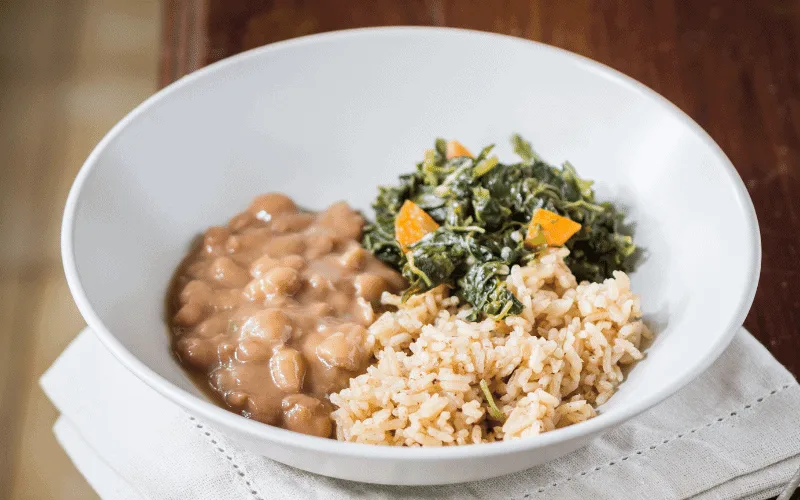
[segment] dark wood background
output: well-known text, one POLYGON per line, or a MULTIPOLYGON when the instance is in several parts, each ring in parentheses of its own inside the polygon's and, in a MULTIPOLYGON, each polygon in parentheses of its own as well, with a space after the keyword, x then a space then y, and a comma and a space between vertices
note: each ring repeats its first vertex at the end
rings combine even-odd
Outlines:
POLYGON ((212 62, 261 45, 308 34, 364 26, 405 25, 449 26, 504 33, 551 44, 595 59, 637 79, 671 100, 704 127, 729 156, 745 183, 755 205, 761 229, 763 249, 762 273, 755 302, 744 325, 796 376, 800 375, 800 101, 800 1, 758 0, 584 0, 420 0, 306 1, 228 0, 165 0, 160 85, 166 85, 183 75, 212 62))

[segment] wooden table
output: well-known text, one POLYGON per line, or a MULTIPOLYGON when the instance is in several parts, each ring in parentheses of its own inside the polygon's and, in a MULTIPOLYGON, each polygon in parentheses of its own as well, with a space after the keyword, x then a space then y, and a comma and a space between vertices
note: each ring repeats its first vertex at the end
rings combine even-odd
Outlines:
POLYGON ((551 44, 593 58, 641 81, 674 102, 710 133, 736 166, 755 204, 762 234, 763 260, 758 293, 744 325, 796 376, 800 376, 800 152, 800 2, 769 0, 651 0, 647 1, 499 0, 361 0, 272 1, 262 0, 165 0, 161 80, 163 86, 187 73, 215 61, 261 45, 308 34, 356 27, 386 25, 422 25, 460 27, 509 34, 551 44))

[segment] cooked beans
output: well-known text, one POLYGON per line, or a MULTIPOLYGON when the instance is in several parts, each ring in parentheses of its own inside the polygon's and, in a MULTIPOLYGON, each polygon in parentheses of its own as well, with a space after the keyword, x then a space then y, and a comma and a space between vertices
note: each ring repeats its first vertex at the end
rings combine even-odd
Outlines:
POLYGON ((350 249, 346 250, 341 256, 340 261, 342 265, 352 270, 357 271, 362 269, 366 261, 368 255, 367 251, 358 245, 353 245, 350 249))
POLYGON ((249 212, 267 221, 271 218, 283 214, 296 214, 298 210, 296 204, 286 195, 275 193, 268 193, 255 198, 248 209, 249 212))
POLYGON ((212 227, 207 230, 204 237, 204 243, 206 247, 214 247, 221 244, 227 240, 230 234, 229 230, 225 227, 215 226, 217 227, 212 227))
POLYGON ((202 305, 195 302, 191 302, 186 304, 177 312, 173 318, 174 324, 181 326, 193 326, 199 323, 205 315, 205 309, 202 305))
POLYGON ((220 334, 224 334, 228 326, 228 321, 223 316, 215 315, 201 323, 194 329, 197 335, 204 338, 210 338, 220 334))
POLYGON ((300 392, 302 388, 305 374, 305 363, 301 355, 296 349, 285 347, 275 351, 270 360, 270 373, 276 386, 286 393, 290 394, 300 392))
POLYGON ((292 295, 297 292, 301 284, 300 278, 296 269, 282 266, 273 269, 267 272, 264 277, 265 286, 268 293, 277 294, 292 295))
POLYGON ((212 288, 206 283, 199 280, 191 280, 180 293, 180 304, 186 304, 194 302, 203 306, 210 304, 212 295, 212 288))
POLYGON ((405 286, 402 277, 363 249, 358 242, 364 221, 347 203, 337 203, 318 214, 301 212, 288 196, 273 193, 257 197, 246 211, 232 218, 228 225, 208 228, 199 246, 188 255, 178 272, 169 299, 174 352, 183 365, 205 378, 216 400, 244 416, 307 434, 329 437, 333 431, 327 394, 344 389, 350 379, 366 370, 369 352, 365 327, 373 321, 383 291, 397 292, 405 286))
POLYGON ((385 278, 380 275, 372 273, 364 273, 355 277, 355 287, 357 295, 372 303, 378 303, 381 295, 389 286, 385 278))
POLYGON ((279 261, 273 258, 268 255, 264 255, 253 262, 250 268, 250 273, 253 278, 260 278, 264 276, 268 271, 280 265, 279 261))
POLYGON ((222 287, 229 288, 240 288, 249 281, 249 275, 245 270, 240 267, 228 257, 217 257, 212 263, 210 269, 211 278, 222 287))
POLYGON ((239 339, 253 338, 258 339, 260 342, 275 345, 285 344, 291 337, 292 331, 291 318, 280 309, 267 309, 257 311, 245 319, 240 329, 239 339))
POLYGON ((332 432, 332 422, 329 417, 330 409, 326 404, 316 398, 301 394, 295 394, 286 397, 282 400, 283 418, 283 426, 288 429, 308 434, 324 437, 329 437, 332 432))
POLYGON ((333 367, 338 367, 349 370, 357 370, 365 361, 366 352, 363 347, 366 340, 366 330, 361 325, 341 325, 334 333, 330 335, 317 345, 315 351, 316 356, 327 365, 333 367))
POLYGON ((218 364, 218 356, 217 347, 212 341, 198 337, 185 336, 178 339, 175 343, 175 350, 180 360, 184 363, 194 368, 201 370, 207 370, 218 364))

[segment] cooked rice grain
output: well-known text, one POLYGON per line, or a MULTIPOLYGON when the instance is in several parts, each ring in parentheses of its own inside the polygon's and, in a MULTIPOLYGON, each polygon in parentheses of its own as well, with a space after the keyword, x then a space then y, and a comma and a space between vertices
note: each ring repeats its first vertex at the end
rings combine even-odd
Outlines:
POLYGON ((456 445, 507 440, 530 436, 589 419, 596 415, 594 407, 607 401, 623 378, 621 366, 643 358, 639 348, 642 339, 651 336, 642 321, 638 297, 631 292, 629 279, 622 271, 601 283, 578 283, 563 261, 569 251, 557 248, 526 267, 514 266, 506 281, 525 307, 521 315, 498 321, 469 322, 464 319, 469 310, 440 287, 401 304, 399 298, 385 293, 383 303, 398 306, 398 311, 384 313, 369 327, 369 339, 376 361, 364 374, 351 380, 349 387, 329 397, 337 409, 333 413, 339 440, 373 444, 419 446, 456 445), (485 378, 495 402, 506 418, 501 423, 488 415, 488 405, 478 383, 485 378))

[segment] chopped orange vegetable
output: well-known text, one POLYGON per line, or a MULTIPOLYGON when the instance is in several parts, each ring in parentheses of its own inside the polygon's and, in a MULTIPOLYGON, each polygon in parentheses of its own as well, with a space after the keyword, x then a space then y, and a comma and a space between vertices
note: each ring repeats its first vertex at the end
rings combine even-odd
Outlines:
POLYGON ((429 215, 422 209, 412 201, 406 200, 400 210, 395 221, 395 235, 396 239, 404 251, 411 245, 421 239, 427 234, 434 231, 439 228, 439 224, 429 215))
POLYGON ((537 246, 538 242, 537 240, 541 240, 540 231, 544 236, 544 240, 548 246, 562 246, 576 233, 580 230, 582 226, 568 218, 544 209, 537 209, 534 213, 530 223, 525 241, 528 246, 537 246))
POLYGON ((464 146, 460 142, 453 140, 447 142, 446 153, 447 159, 464 156, 468 157, 472 157, 471 152, 464 146))

